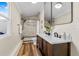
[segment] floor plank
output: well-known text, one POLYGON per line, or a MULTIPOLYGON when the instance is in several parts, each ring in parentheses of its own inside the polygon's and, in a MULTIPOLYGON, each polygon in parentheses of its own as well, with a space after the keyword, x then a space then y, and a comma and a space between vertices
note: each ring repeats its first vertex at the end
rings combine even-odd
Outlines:
POLYGON ((22 47, 19 52, 18 55, 19 56, 41 56, 41 54, 39 50, 37 49, 36 45, 35 45, 32 43, 23 43, 22 47))
POLYGON ((24 45, 22 45, 21 49, 19 51, 18 56, 22 56, 23 54, 24 45))

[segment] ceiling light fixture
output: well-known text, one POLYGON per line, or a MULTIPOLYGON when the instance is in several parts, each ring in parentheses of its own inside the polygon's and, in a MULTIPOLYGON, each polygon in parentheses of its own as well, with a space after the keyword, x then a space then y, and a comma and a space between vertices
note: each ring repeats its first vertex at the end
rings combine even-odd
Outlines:
POLYGON ((58 9, 62 7, 62 3, 61 2, 57 2, 55 5, 56 6, 54 7, 58 9))

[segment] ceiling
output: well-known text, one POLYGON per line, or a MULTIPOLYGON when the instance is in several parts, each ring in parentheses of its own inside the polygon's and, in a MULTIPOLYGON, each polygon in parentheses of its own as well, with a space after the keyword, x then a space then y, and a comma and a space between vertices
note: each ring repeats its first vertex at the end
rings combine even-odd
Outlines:
MULTIPOLYGON (((20 12, 23 16, 33 16, 38 15, 41 9, 41 8, 44 4, 44 2, 39 2, 35 4, 34 4, 30 2, 16 2, 16 5, 20 12)), ((55 18, 64 14, 65 13, 66 13, 71 10, 71 6, 70 2, 61 2, 63 3, 61 8, 60 9, 56 9, 54 6, 56 3, 57 2, 53 2, 52 5, 53 6, 52 10, 52 15, 53 13, 52 17, 55 18)), ((51 6, 50 8, 50 2, 46 2, 45 11, 45 17, 50 18, 51 14, 50 11, 51 6)))
POLYGON ((39 2, 35 4, 34 4, 31 2, 16 2, 16 5, 20 12, 23 16, 34 16, 38 15, 40 11, 42 6, 43 6, 43 2, 39 2))

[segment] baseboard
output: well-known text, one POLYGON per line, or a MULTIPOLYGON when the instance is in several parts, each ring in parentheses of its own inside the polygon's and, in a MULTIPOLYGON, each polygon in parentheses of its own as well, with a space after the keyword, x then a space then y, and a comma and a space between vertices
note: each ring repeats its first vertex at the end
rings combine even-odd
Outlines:
POLYGON ((21 40, 18 44, 17 46, 16 44, 16 47, 12 53, 11 56, 17 56, 20 49, 22 45, 23 41, 21 40))

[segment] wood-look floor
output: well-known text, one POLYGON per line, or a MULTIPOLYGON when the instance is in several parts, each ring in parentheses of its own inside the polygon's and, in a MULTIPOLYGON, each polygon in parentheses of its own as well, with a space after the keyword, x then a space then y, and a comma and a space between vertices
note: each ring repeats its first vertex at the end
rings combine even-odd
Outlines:
POLYGON ((18 54, 18 56, 41 56, 41 54, 37 48, 33 43, 23 43, 23 44, 18 54))

